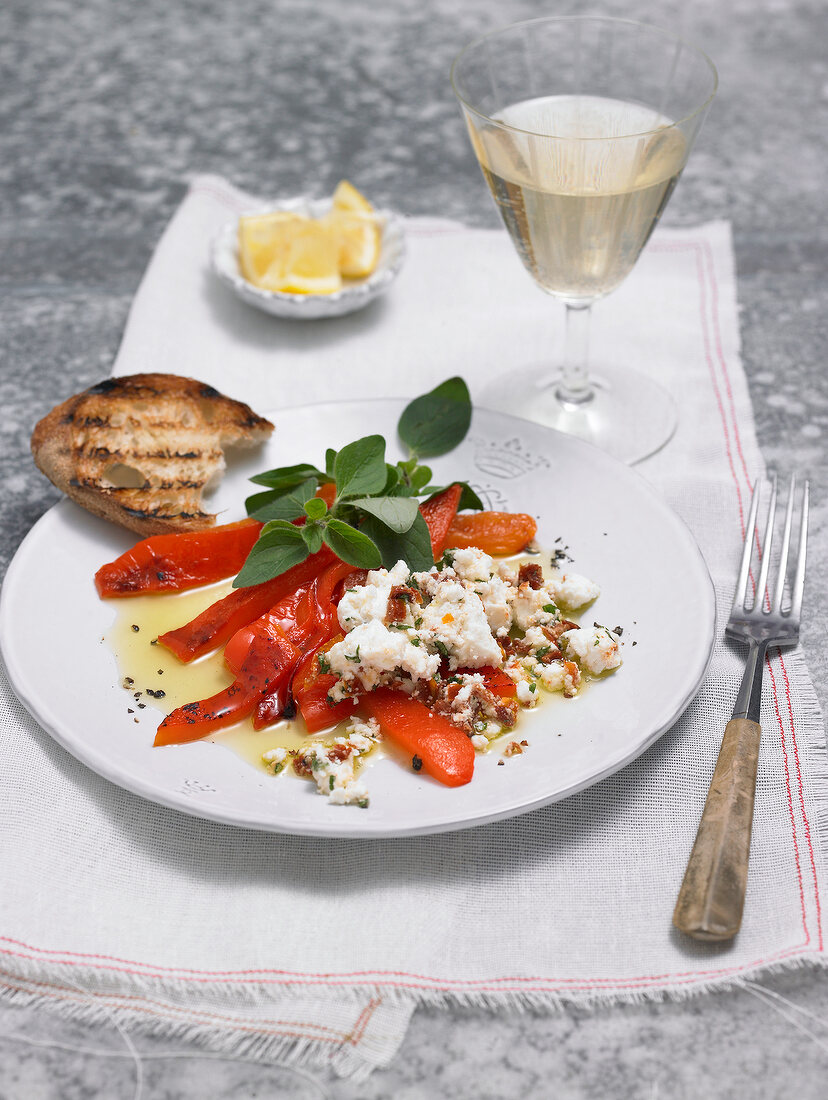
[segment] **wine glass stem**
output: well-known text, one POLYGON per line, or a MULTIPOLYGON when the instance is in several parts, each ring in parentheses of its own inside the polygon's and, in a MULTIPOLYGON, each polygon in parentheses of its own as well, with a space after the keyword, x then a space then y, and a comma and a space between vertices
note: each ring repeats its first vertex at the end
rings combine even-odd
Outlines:
POLYGON ((575 305, 566 302, 565 346, 561 377, 556 393, 558 400, 567 404, 583 405, 594 398, 594 390, 588 375, 588 351, 591 302, 575 305))

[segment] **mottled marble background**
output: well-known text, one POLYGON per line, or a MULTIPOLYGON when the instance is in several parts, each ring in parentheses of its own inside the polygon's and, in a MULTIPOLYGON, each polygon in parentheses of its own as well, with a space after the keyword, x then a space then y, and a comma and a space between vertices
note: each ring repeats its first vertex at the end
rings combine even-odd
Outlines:
MULTIPOLYGON (((31 465, 27 446, 31 427, 55 402, 109 373, 128 309, 151 252, 193 172, 218 172, 255 192, 327 194, 342 175, 356 181, 377 203, 413 215, 444 215, 491 227, 498 221, 467 144, 447 76, 452 55, 475 34, 513 20, 585 10, 574 0, 545 5, 531 0, 230 0, 6 0, 0 9, 0 287, 0 502, 0 563, 4 569, 23 535, 58 496, 31 465)), ((828 700, 823 624, 828 606, 826 517, 828 390, 826 179, 828 175, 828 8, 823 0, 698 0, 694 3, 608 1, 587 10, 653 21, 683 31, 712 55, 720 69, 721 91, 665 220, 676 225, 729 217, 734 227, 743 346, 763 454, 781 471, 801 468, 813 476, 816 496, 804 645, 824 709, 828 700)), ((759 979, 768 993, 737 991, 671 1004, 646 1004, 548 1016, 420 1011, 395 1063, 359 1086, 315 1074, 319 1084, 275 1067, 161 1057, 182 1047, 143 1038, 143 1098, 209 1097, 362 1098, 595 1098, 599 1100, 697 1100, 750 1097, 819 1100, 828 1094, 828 982, 822 973, 807 970, 759 979)), ((130 1061, 8 1040, 7 1034, 120 1054, 124 1046, 107 1030, 70 1027, 45 1014, 2 1007, 0 1014, 0 1100, 69 1100, 136 1096, 136 1066, 130 1061)))

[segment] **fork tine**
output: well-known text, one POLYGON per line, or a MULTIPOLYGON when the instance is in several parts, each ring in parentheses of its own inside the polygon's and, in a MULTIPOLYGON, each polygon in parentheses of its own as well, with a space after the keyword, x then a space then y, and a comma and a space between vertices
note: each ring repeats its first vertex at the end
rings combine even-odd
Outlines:
POLYGON ((777 481, 776 474, 773 474, 771 480, 771 497, 768 508, 768 513, 764 537, 761 550, 761 565, 759 578, 756 589, 754 605, 755 609, 761 611, 763 607, 770 564, 777 495, 777 481))
POLYGON ((746 523, 742 557, 734 594, 733 607, 737 612, 741 612, 745 606, 755 530, 758 510, 759 496, 759 479, 754 482, 750 509, 748 519, 746 523))
POLYGON ((781 608, 786 578, 791 536, 796 478, 793 474, 790 480, 785 519, 783 539, 780 556, 776 586, 770 611, 777 614, 781 613, 781 608))
POLYGON ((797 623, 800 619, 804 585, 809 510, 809 483, 806 479, 804 483, 801 522, 799 537, 798 556, 796 572, 792 588, 792 603, 790 615, 797 623))

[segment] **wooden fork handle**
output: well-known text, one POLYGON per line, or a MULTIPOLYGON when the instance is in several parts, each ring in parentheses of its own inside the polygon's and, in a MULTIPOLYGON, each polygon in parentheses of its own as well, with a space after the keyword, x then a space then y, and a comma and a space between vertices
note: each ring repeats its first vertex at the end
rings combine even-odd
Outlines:
POLYGON ((745 718, 734 718, 727 725, 697 834, 673 914, 673 923, 679 930, 696 939, 710 942, 725 941, 736 935, 740 927, 745 896, 761 728, 758 723, 745 718))

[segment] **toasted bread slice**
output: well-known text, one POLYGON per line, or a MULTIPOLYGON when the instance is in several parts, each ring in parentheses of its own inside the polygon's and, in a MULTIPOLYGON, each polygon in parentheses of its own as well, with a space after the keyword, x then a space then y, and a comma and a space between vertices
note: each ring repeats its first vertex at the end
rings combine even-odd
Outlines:
POLYGON ((202 491, 219 480, 225 468, 223 447, 230 445, 256 445, 268 437, 274 426, 244 405, 193 379, 167 374, 140 374, 104 380, 57 406, 36 425, 30 442, 37 467, 62 491, 89 511, 144 535, 205 528, 214 525, 216 517, 202 509, 202 491))

